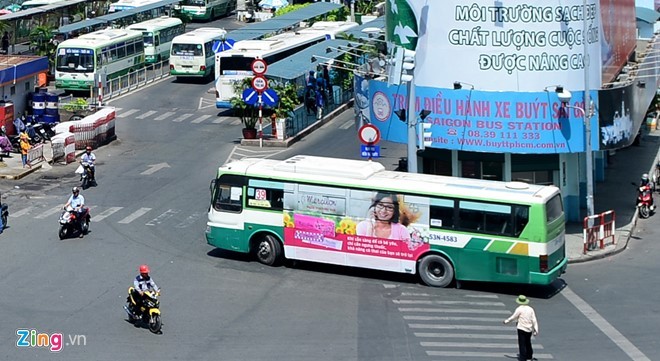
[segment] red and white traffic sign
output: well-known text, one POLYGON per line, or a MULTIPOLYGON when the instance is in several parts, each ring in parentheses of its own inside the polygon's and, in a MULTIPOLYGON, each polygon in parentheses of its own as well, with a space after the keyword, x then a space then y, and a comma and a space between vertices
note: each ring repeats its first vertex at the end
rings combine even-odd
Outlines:
POLYGON ((266 73, 267 69, 267 64, 264 59, 260 59, 256 59, 255 58, 251 64, 251 69, 254 73, 256 75, 262 75, 266 73))
POLYGON ((253 77, 251 85, 257 92, 261 92, 265 91, 268 87, 268 82, 266 78, 262 76, 257 76, 253 77))
POLYGON ((379 143, 381 135, 379 129, 375 126, 371 124, 365 124, 360 128, 358 132, 358 136, 361 142, 366 145, 374 145, 379 143))

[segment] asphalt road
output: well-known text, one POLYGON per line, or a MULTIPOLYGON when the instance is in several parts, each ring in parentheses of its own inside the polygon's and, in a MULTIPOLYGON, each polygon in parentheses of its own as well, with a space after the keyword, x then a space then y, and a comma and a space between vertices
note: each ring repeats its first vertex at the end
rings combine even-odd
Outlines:
MULTIPOLYGON (((659 330, 657 296, 652 281, 658 269, 655 218, 642 221, 631 249, 610 259, 569 267, 565 280, 545 289, 505 285, 467 284, 463 289, 433 289, 420 285, 416 277, 299 262, 276 268, 265 267, 245 256, 213 249, 204 241, 205 217, 209 202, 209 184, 216 168, 228 159, 255 156, 282 159, 295 154, 328 155, 357 158, 359 147, 349 113, 344 114, 287 150, 239 147, 241 127, 235 119, 217 113, 208 82, 181 82, 168 79, 112 102, 118 109, 117 129, 118 141, 97 150, 99 186, 83 192, 92 213, 91 233, 82 239, 57 239, 58 208, 66 201, 72 186, 79 184, 72 165, 58 166, 17 181, 1 181, 0 188, 11 208, 10 227, 0 237, 0 357, 9 360, 116 360, 120 359, 205 360, 509 360, 516 355, 515 327, 500 322, 516 308, 515 297, 521 292, 530 296, 539 318, 541 333, 534 341, 537 359, 574 360, 652 360, 660 350, 655 338, 659 330), (128 323, 122 308, 127 290, 141 263, 149 263, 155 280, 162 288, 163 335, 156 335, 128 323), (63 334, 65 346, 58 354, 43 347, 16 348, 18 329, 63 334)), ((401 145, 383 144, 384 164, 392 170, 405 151, 401 145)))

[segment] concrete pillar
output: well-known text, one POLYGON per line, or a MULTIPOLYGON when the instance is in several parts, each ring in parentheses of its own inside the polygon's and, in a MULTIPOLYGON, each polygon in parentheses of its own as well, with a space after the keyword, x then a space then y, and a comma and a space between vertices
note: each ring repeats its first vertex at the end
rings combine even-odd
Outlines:
POLYGON ((512 174, 511 153, 505 153, 504 156, 504 163, 503 180, 509 183, 512 179, 512 174))
POLYGON ((459 164, 458 155, 458 150, 452 150, 451 153, 452 174, 452 176, 456 177, 460 177, 461 175, 459 164))
POLYGON ((607 165, 606 163, 607 161, 605 151, 597 151, 594 155, 595 176, 594 177, 595 182, 605 182, 605 170, 607 165))

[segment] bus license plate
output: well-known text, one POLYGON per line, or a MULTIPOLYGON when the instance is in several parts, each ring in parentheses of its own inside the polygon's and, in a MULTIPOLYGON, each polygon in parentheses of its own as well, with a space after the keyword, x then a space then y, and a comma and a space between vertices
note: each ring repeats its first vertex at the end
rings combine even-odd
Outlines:
POLYGON ((192 56, 182 56, 181 59, 184 60, 191 61, 195 58, 192 56))

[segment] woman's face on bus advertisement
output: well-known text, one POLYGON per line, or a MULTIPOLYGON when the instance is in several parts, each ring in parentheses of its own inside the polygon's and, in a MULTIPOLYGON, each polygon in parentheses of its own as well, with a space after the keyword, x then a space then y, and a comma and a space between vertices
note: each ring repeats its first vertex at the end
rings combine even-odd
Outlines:
POLYGON ((394 212, 395 206, 391 197, 385 197, 376 203, 375 210, 375 214, 377 219, 387 221, 392 219, 394 212))

